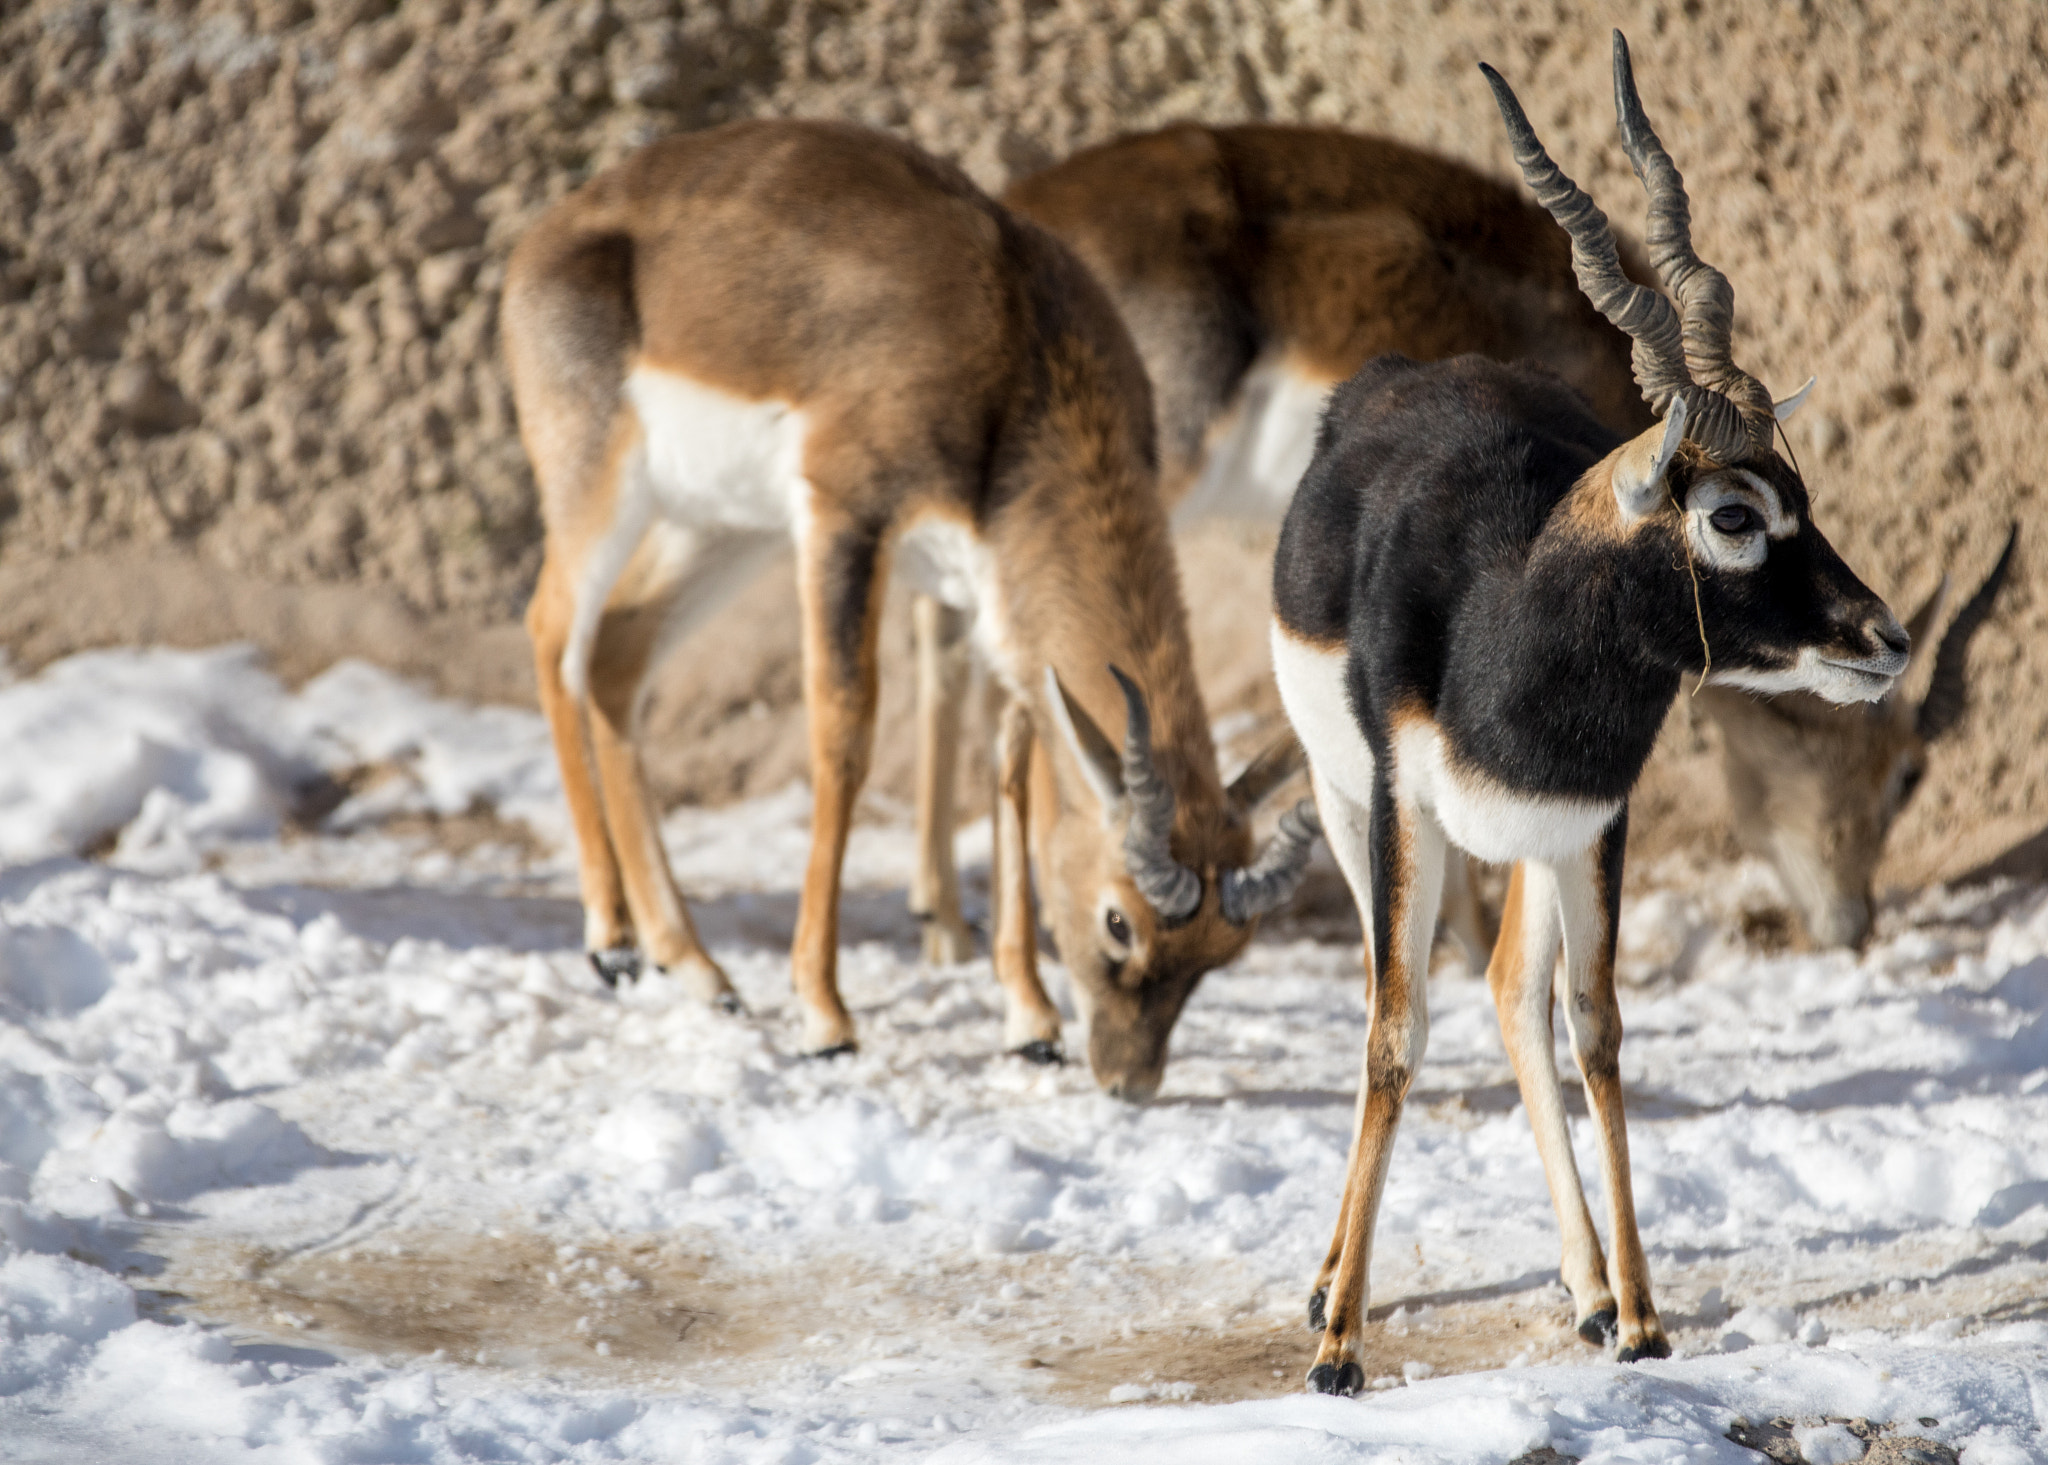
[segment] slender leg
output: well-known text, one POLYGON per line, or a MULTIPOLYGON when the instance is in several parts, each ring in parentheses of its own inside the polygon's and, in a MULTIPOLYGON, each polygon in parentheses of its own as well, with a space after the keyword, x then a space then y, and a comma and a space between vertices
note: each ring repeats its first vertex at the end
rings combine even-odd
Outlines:
POLYGON ((1061 1016, 1045 994, 1036 966, 1037 948, 1029 856, 1030 796, 1034 734, 1027 702, 1010 698, 1003 707, 998 725, 992 901, 994 908, 993 965, 1005 994, 1004 1047, 1036 1062, 1061 1062, 1061 1016))
POLYGON ((638 751, 636 734, 646 673, 659 641, 667 606, 659 601, 637 609, 605 612, 593 649, 590 669, 589 734, 604 801, 604 814, 623 881, 626 902, 646 956, 665 973, 677 978, 691 996, 735 1013, 741 1005, 726 975, 704 949, 675 882, 661 837, 659 815, 638 751))
POLYGON ((1460 852, 1452 852, 1447 861, 1442 922, 1445 931, 1458 945, 1468 970, 1476 974, 1484 969, 1497 932, 1489 932, 1487 914, 1480 899, 1473 859, 1460 852))
POLYGON ((1582 860, 1556 870, 1565 952, 1566 1023, 1600 1139, 1603 1176, 1610 1203, 1611 1281, 1618 1303, 1616 1338, 1620 1361, 1668 1357, 1671 1350, 1656 1312, 1633 1203, 1625 1117, 1618 1062, 1623 1032, 1614 986, 1614 961, 1626 828, 1625 809, 1582 860))
POLYGON ((916 793, 918 861, 909 896, 909 909, 923 924, 923 960, 932 965, 966 961, 973 955, 973 940, 962 916, 954 853, 955 815, 954 796, 963 699, 968 678, 968 615, 921 594, 912 602, 917 674, 917 754, 916 793))
POLYGON ((812 495, 813 517, 798 534, 798 580, 814 800, 812 837, 792 954, 792 980, 803 1010, 803 1046, 818 1057, 855 1050, 855 1027, 838 991, 836 967, 839 902, 843 861, 856 801, 870 762, 877 697, 877 646, 882 598, 887 576, 884 525, 820 507, 823 495, 812 495))
MULTIPOLYGON (((1311 780, 1324 833, 1352 892, 1361 917, 1369 1002, 1375 973, 1371 870, 1370 809, 1344 795, 1311 765, 1311 780)), ((1352 1145, 1333 1239, 1315 1279, 1307 1309, 1310 1330, 1320 1332, 1326 1330, 1328 1290, 1342 1260, 1345 1240, 1351 1229, 1349 1218, 1357 1198, 1357 1148, 1364 1121, 1367 1088, 1361 1083, 1355 1104, 1352 1145)))
POLYGON ((623 974, 637 974, 638 959, 620 871, 604 818, 597 777, 590 758, 583 710, 562 682, 562 655, 567 643, 573 607, 565 569, 552 552, 544 562, 526 618, 534 650, 538 695, 550 728, 576 840, 580 890, 585 916, 584 945, 600 975, 611 985, 623 974))
POLYGON ((1514 1071, 1542 1162, 1563 1240, 1561 1274, 1575 1301, 1577 1330, 1588 1342, 1603 1343, 1615 1322, 1616 1308, 1599 1239, 1586 1202, 1571 1143, 1555 1059, 1552 1021, 1560 920, 1556 877, 1545 865, 1517 865, 1510 878, 1498 939, 1487 972, 1505 1047, 1514 1071))
MULTIPOLYGON (((1374 964, 1358 1126, 1347 1172, 1345 1201, 1339 1220, 1338 1264, 1326 1292, 1327 1326, 1307 1383, 1316 1392, 1350 1394, 1363 1385, 1362 1338, 1367 1306, 1371 1240, 1401 1109, 1427 1045, 1426 976, 1443 880, 1446 843, 1433 817, 1395 801, 1384 767, 1378 770, 1369 827, 1370 911, 1374 964)), ((1339 855, 1347 874, 1360 860, 1355 852, 1339 855)), ((1355 838, 1355 821, 1344 819, 1341 838, 1355 838)))

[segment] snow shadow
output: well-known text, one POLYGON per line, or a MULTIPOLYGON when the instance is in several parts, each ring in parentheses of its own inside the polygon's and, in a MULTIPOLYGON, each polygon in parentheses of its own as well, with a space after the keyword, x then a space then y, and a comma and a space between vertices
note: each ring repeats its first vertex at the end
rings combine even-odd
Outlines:
MULTIPOLYGON (((385 946, 403 939, 439 944, 452 950, 488 948, 524 954, 572 952, 581 949, 583 917, 579 902, 563 897, 455 891, 429 886, 396 885, 372 888, 337 889, 297 884, 245 888, 240 897, 253 910, 284 917, 300 927, 330 915, 351 935, 385 946)), ((786 951, 794 937, 799 897, 796 891, 736 892, 687 902, 706 947, 749 947, 786 951)), ((922 935, 901 889, 846 892, 840 906, 841 943, 883 942, 904 956, 914 956, 922 935)))

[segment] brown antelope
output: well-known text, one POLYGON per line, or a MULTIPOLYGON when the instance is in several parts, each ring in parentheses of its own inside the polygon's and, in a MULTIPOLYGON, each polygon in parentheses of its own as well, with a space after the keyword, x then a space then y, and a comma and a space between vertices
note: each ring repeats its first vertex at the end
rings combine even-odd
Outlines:
MULTIPOLYGON (((1572 277, 1569 241, 1542 209, 1477 170, 1393 141, 1321 128, 1259 125, 1213 128, 1186 124, 1093 147, 1010 187, 1004 202, 1068 243, 1107 288, 1131 330, 1155 390, 1164 493, 1179 523, 1211 515, 1279 522, 1308 459, 1326 393, 1381 352, 1429 360, 1468 352, 1545 362, 1579 390, 1609 427, 1631 435, 1653 421, 1629 374, 1629 340, 1588 304, 1572 277)), ((918 648, 919 862, 910 905, 924 922, 927 959, 962 960, 972 947, 960 910, 952 853, 954 761, 968 650, 966 618, 927 600, 914 610, 918 648)))
POLYGON ((1270 759, 1225 789, 1191 667, 1178 575, 1157 486, 1148 388, 1137 353, 1102 290, 1063 247, 912 146, 855 127, 756 120, 653 144, 549 209, 512 255, 502 322, 523 439, 540 485, 546 557, 528 616, 540 686, 576 830, 588 953, 607 982, 652 961, 700 998, 737 1009, 729 981, 700 943, 669 869, 633 739, 648 670, 663 650, 739 587, 779 542, 795 541, 814 785, 814 829, 791 962, 809 1053, 848 1051, 856 1033, 835 981, 841 862, 875 722, 877 617, 892 556, 949 606, 974 608, 982 649, 1003 691, 996 970, 1006 992, 1006 1042, 1056 1056, 1061 1022, 1037 975, 1027 843, 1035 844, 1057 941, 1091 1021, 1090 1056, 1104 1086, 1137 1097, 1156 1087, 1172 1018, 1200 975, 1243 949, 1260 915, 1287 892, 1307 854, 1299 823, 1253 861, 1249 808, 1276 780, 1270 759))
POLYGON ((1622 1361, 1668 1355, 1634 1215, 1619 1065, 1621 1030, 1613 968, 1629 795, 1686 672, 1737 687, 1863 703, 1884 696, 1906 664, 1909 640, 1893 615, 1846 567, 1813 522, 1802 478, 1771 446, 1777 416, 1767 391, 1731 361, 1731 287, 1693 252, 1683 182, 1642 111, 1619 32, 1613 65, 1622 143, 1649 196, 1648 251, 1671 299, 1625 277, 1605 217, 1547 156, 1506 82, 1486 67, 1523 177, 1571 238, 1575 271, 1588 298, 1633 339, 1633 372, 1659 424, 1624 441, 1551 372, 1469 356, 1429 365, 1383 356, 1337 388, 1282 531, 1274 568, 1273 658, 1284 705, 1307 754, 1319 812, 1366 929, 1371 998, 1355 1135, 1333 1242, 1311 1294, 1310 1321, 1324 1333, 1308 1383, 1321 1393, 1357 1390, 1373 1227, 1401 1108, 1426 1047, 1426 968, 1448 852, 1517 865, 1488 978, 1563 1235, 1562 1269, 1584 1337, 1614 1335, 1622 1361), (1579 1182, 1551 1047, 1554 980, 1598 1134, 1609 1209, 1610 1271, 1579 1182))
POLYGON ((2017 537, 2016 524, 1993 568, 1932 651, 1933 667, 1926 694, 1916 705, 1902 691, 1924 666, 1946 587, 1939 587, 1906 623, 1915 647, 1911 664, 1890 696, 1865 707, 1839 707, 1806 692, 1761 698, 1714 684, 1702 689, 1697 703, 1718 728, 1734 827, 1745 849, 1771 860, 1811 942, 1820 945, 1861 945, 1872 924, 1874 871, 1890 827, 1916 790, 1927 768, 1929 745, 1952 729, 1966 707, 1968 643, 1989 615, 2011 564, 2017 537))

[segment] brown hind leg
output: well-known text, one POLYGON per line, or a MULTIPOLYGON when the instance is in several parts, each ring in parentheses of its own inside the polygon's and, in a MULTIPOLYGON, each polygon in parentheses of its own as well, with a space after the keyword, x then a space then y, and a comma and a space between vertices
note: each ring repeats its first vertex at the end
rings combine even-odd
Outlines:
POLYGON ((1560 916, 1555 876, 1542 865, 1517 865, 1510 878, 1499 935, 1487 973, 1504 1042, 1543 1165, 1562 1240, 1561 1276, 1574 1298, 1577 1330, 1586 1341, 1602 1345, 1615 1324, 1616 1304, 1608 1283, 1601 1245, 1586 1202, 1571 1143, 1554 1054, 1553 1013, 1560 916))
POLYGON ((968 675, 968 614, 921 594, 912 603, 917 675, 916 768, 917 861, 909 896, 909 908, 923 925, 923 959, 930 964, 949 964, 969 960, 974 942, 962 915, 954 851, 957 756, 968 675))
POLYGON ((1622 1026, 1614 988, 1614 959, 1626 826, 1625 809, 1584 858, 1556 869, 1564 938, 1567 1026, 1601 1144, 1602 1170, 1610 1205, 1611 1281, 1617 1301, 1616 1340, 1619 1361, 1669 1357, 1670 1348, 1653 1302, 1648 1270, 1635 1215, 1619 1064, 1622 1026))
POLYGON ((609 986, 623 976, 638 975, 638 958, 619 867, 605 822, 597 778, 592 764, 582 707, 569 693, 562 679, 562 656, 568 640, 574 602, 559 558, 551 551, 545 560, 525 619, 534 648, 538 695, 551 732, 576 843, 580 891, 585 917, 584 945, 595 970, 609 986))
POLYGON ((676 977, 691 996, 733 1013, 741 1004, 725 973, 704 949, 674 879, 661 838, 659 812, 646 780, 635 737, 646 675, 660 641, 670 607, 664 597, 633 609, 605 611, 591 654, 589 728, 607 825, 618 861, 628 907, 645 955, 666 974, 676 977))

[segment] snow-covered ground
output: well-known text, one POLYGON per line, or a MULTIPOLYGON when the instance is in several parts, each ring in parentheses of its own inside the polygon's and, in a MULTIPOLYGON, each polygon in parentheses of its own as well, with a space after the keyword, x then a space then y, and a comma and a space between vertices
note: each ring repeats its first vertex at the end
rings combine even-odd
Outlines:
POLYGON ((1140 1110, 1098 1096, 1082 1067, 1047 1071, 998 1056, 999 1000, 985 961, 924 969, 900 898, 911 846, 899 811, 876 808, 853 848, 843 980, 864 1035, 857 1059, 798 1061, 784 959, 806 836, 802 791, 667 823, 678 872, 753 1016, 714 1016, 653 978, 612 996, 583 967, 552 762, 537 717, 437 702, 363 666, 342 666, 293 694, 232 650, 84 655, 0 691, 0 1458, 30 1460, 589 1461, 1290 1461, 1759 1460, 1739 1439, 1811 1465, 1861 1458, 2002 1465, 2048 1454, 2048 889, 1937 890, 1889 912, 1869 953, 1762 956, 1722 933, 1770 881, 1746 865, 1706 883, 1643 870, 1626 918, 1625 1052, 1639 1211, 1676 1360, 1617 1368, 1572 1335, 1545 1187, 1480 981, 1447 963, 1433 981, 1431 1051, 1399 1138, 1374 1258, 1373 1391, 1348 1402, 1302 1396, 1304 1290, 1333 1224, 1363 1024, 1356 950, 1281 927, 1202 988, 1182 1022, 1161 1100, 1140 1110))

